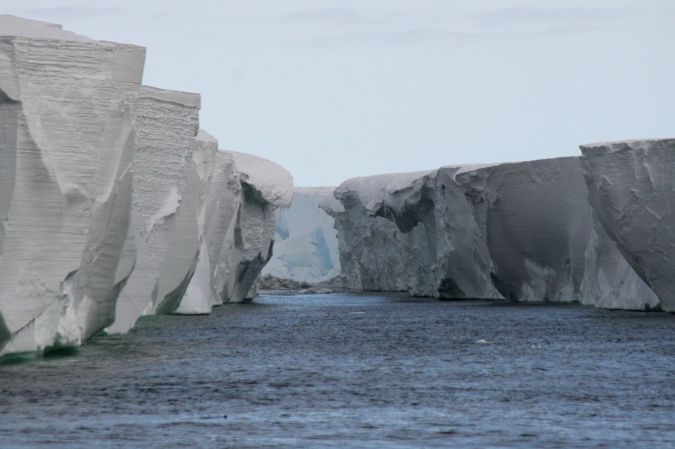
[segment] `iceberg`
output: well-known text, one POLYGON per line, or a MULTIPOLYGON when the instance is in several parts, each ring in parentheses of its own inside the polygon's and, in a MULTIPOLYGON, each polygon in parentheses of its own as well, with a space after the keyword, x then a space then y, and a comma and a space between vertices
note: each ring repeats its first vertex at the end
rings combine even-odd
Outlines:
POLYGON ((272 256, 276 223, 276 209, 290 206, 293 193, 293 182, 291 174, 280 166, 268 160, 248 154, 231 151, 235 169, 241 184, 241 203, 237 211, 232 245, 225 260, 225 283, 219 295, 226 302, 241 302, 251 300, 257 292, 257 280, 263 268, 272 256))
POLYGON ((674 192, 675 170, 675 139, 656 139, 652 140, 638 140, 582 145, 584 177, 588 188, 590 202, 602 227, 625 259, 639 276, 657 294, 662 310, 675 311, 675 241, 675 197, 674 192))
POLYGON ((658 301, 653 292, 634 271, 598 222, 587 199, 588 194, 579 158, 570 157, 526 162, 481 165, 449 166, 431 171, 373 176, 344 181, 333 193, 340 204, 327 208, 336 220, 343 278, 347 287, 360 290, 406 291, 413 295, 455 299, 466 298, 505 299, 524 302, 579 302, 607 308, 642 309, 655 307, 658 301))
POLYGON ((201 249, 195 274, 176 313, 185 314, 196 314, 209 313, 213 307, 224 303, 249 301, 255 296, 258 277, 271 256, 274 239, 276 209, 289 206, 293 189, 292 177, 286 170, 270 161, 244 153, 216 150, 218 144, 213 139, 210 143, 209 156, 215 160, 206 166, 212 167, 211 182, 205 195, 202 215, 203 231, 201 249))
POLYGON ((472 211, 471 205, 460 186, 452 178, 464 168, 457 166, 428 171, 356 178, 343 182, 334 193, 339 205, 327 206, 327 210, 335 217, 339 243, 343 282, 350 289, 373 291, 405 291, 415 296, 426 296, 446 298, 502 298, 490 280, 491 262, 488 249, 472 211))
POLYGON ((265 267, 262 274, 285 280, 291 280, 302 283, 315 284, 331 280, 340 275, 340 265, 337 236, 334 219, 321 208, 326 201, 334 201, 333 196, 334 187, 299 187, 294 190, 292 202, 289 208, 277 210, 274 251, 273 257, 265 267))

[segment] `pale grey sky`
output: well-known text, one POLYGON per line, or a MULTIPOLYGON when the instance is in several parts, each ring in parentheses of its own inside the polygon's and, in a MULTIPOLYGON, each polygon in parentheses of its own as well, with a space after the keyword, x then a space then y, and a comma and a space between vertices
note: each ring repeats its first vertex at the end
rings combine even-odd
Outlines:
POLYGON ((148 49, 144 84, 202 93, 201 126, 220 140, 220 147, 254 153, 284 165, 295 177, 296 185, 334 185, 352 176, 426 169, 450 164, 524 160, 578 154, 577 144, 616 139, 675 136, 675 0, 107 0, 0 0, 0 12, 60 23, 67 29, 95 38, 145 45, 148 49))

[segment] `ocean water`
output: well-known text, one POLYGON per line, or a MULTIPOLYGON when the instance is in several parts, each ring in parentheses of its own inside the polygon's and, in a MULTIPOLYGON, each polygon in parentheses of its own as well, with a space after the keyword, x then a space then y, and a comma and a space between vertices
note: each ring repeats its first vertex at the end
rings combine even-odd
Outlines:
POLYGON ((578 306, 528 305, 474 301, 444 302, 393 295, 335 295, 261 296, 256 303, 220 307, 210 316, 189 317, 169 316, 144 318, 137 329, 128 335, 98 337, 77 352, 56 355, 31 362, 0 365, 0 448, 399 448, 675 448, 675 314, 605 311, 578 306))

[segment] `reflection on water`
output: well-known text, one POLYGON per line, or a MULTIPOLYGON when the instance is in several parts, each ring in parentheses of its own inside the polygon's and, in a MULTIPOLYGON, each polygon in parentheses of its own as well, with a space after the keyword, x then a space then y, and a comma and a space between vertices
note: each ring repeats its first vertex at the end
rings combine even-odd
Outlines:
POLYGON ((212 316, 189 317, 169 316, 144 318, 138 329, 126 336, 102 336, 73 354, 58 354, 38 361, 0 365, 0 444, 2 448, 49 447, 88 448, 161 448, 182 447, 255 448, 335 447, 370 448, 486 447, 541 448, 605 447, 648 448, 673 447, 675 428, 675 315, 604 311, 576 306, 528 306, 474 301, 442 302, 393 296, 339 295, 262 296, 256 304, 222 306, 212 316))

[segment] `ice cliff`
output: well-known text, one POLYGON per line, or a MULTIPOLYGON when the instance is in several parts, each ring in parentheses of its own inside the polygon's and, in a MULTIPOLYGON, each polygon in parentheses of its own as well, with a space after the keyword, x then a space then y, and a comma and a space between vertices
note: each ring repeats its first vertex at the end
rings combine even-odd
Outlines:
POLYGON ((581 146, 584 175, 588 188, 590 202, 603 228, 631 266, 658 296, 662 309, 675 312, 675 139, 661 139, 614 142, 581 146))
POLYGON ((621 256, 602 228, 598 225, 587 199, 588 194, 582 174, 579 158, 569 157, 496 165, 459 174, 456 179, 471 200, 474 213, 481 225, 493 265, 491 276, 493 283, 504 297, 512 300, 534 302, 544 301, 557 302, 576 301, 605 308, 638 309, 655 306, 658 302, 652 291, 644 284, 621 256))
POLYGON ((141 314, 164 313, 207 313, 212 305, 249 298, 255 280, 271 251, 275 208, 287 206, 292 194, 292 179, 286 171, 270 162, 244 154, 219 151, 216 140, 199 130, 200 95, 141 86, 146 49, 137 46, 97 41, 65 31, 57 25, 0 15, 0 354, 43 351, 51 348, 75 346, 104 329, 116 332, 127 331, 141 314))
POLYGON ((406 291, 414 295, 447 298, 504 298, 517 301, 575 301, 610 308, 642 308, 656 306, 657 299, 626 262, 597 221, 589 204, 579 158, 569 158, 479 166, 443 167, 434 171, 374 176, 345 181, 334 193, 340 204, 329 209, 336 220, 343 277, 350 288, 366 290, 406 291))
POLYGON ((0 139, 2 146, 0 161, 0 216, 0 311, 5 327, 4 338, 0 337, 0 352, 23 352, 47 347, 76 345, 113 322, 116 299, 132 267, 123 250, 128 230, 132 187, 131 166, 133 162, 135 108, 143 70, 145 51, 142 47, 95 41, 63 31, 57 26, 5 16, 0 16, 0 139))
POLYGON ((320 207, 324 203, 333 201, 333 187, 305 187, 295 189, 290 207, 277 210, 274 252, 273 257, 263 270, 263 274, 294 281, 315 284, 335 278, 340 272, 338 245, 334 220, 320 207))
POLYGON ((479 230, 463 191, 451 180, 461 167, 447 167, 427 172, 384 175, 348 180, 336 189, 335 196, 342 206, 332 209, 328 208, 336 219, 343 277, 348 288, 369 290, 406 291, 418 296, 496 298, 500 296, 491 284, 489 275, 490 263, 484 243, 480 238, 479 230))
POLYGON ((164 90, 142 86, 137 101, 135 148, 135 159, 132 169, 134 186, 132 194, 131 222, 136 254, 135 267, 119 297, 114 325, 109 330, 113 332, 124 332, 131 328, 142 313, 171 312, 176 309, 194 270, 199 249, 199 231, 197 227, 197 212, 199 192, 199 182, 192 159, 193 147, 198 130, 200 97, 196 94, 164 90))
POLYGON ((233 244, 226 255, 224 276, 225 280, 224 287, 216 293, 222 302, 238 302, 250 300, 256 292, 256 280, 262 269, 272 256, 275 224, 275 212, 277 208, 288 207, 291 203, 293 187, 291 175, 282 167, 271 162, 251 155, 237 152, 230 152, 233 158, 235 169, 241 185, 240 203, 236 213, 233 244))

